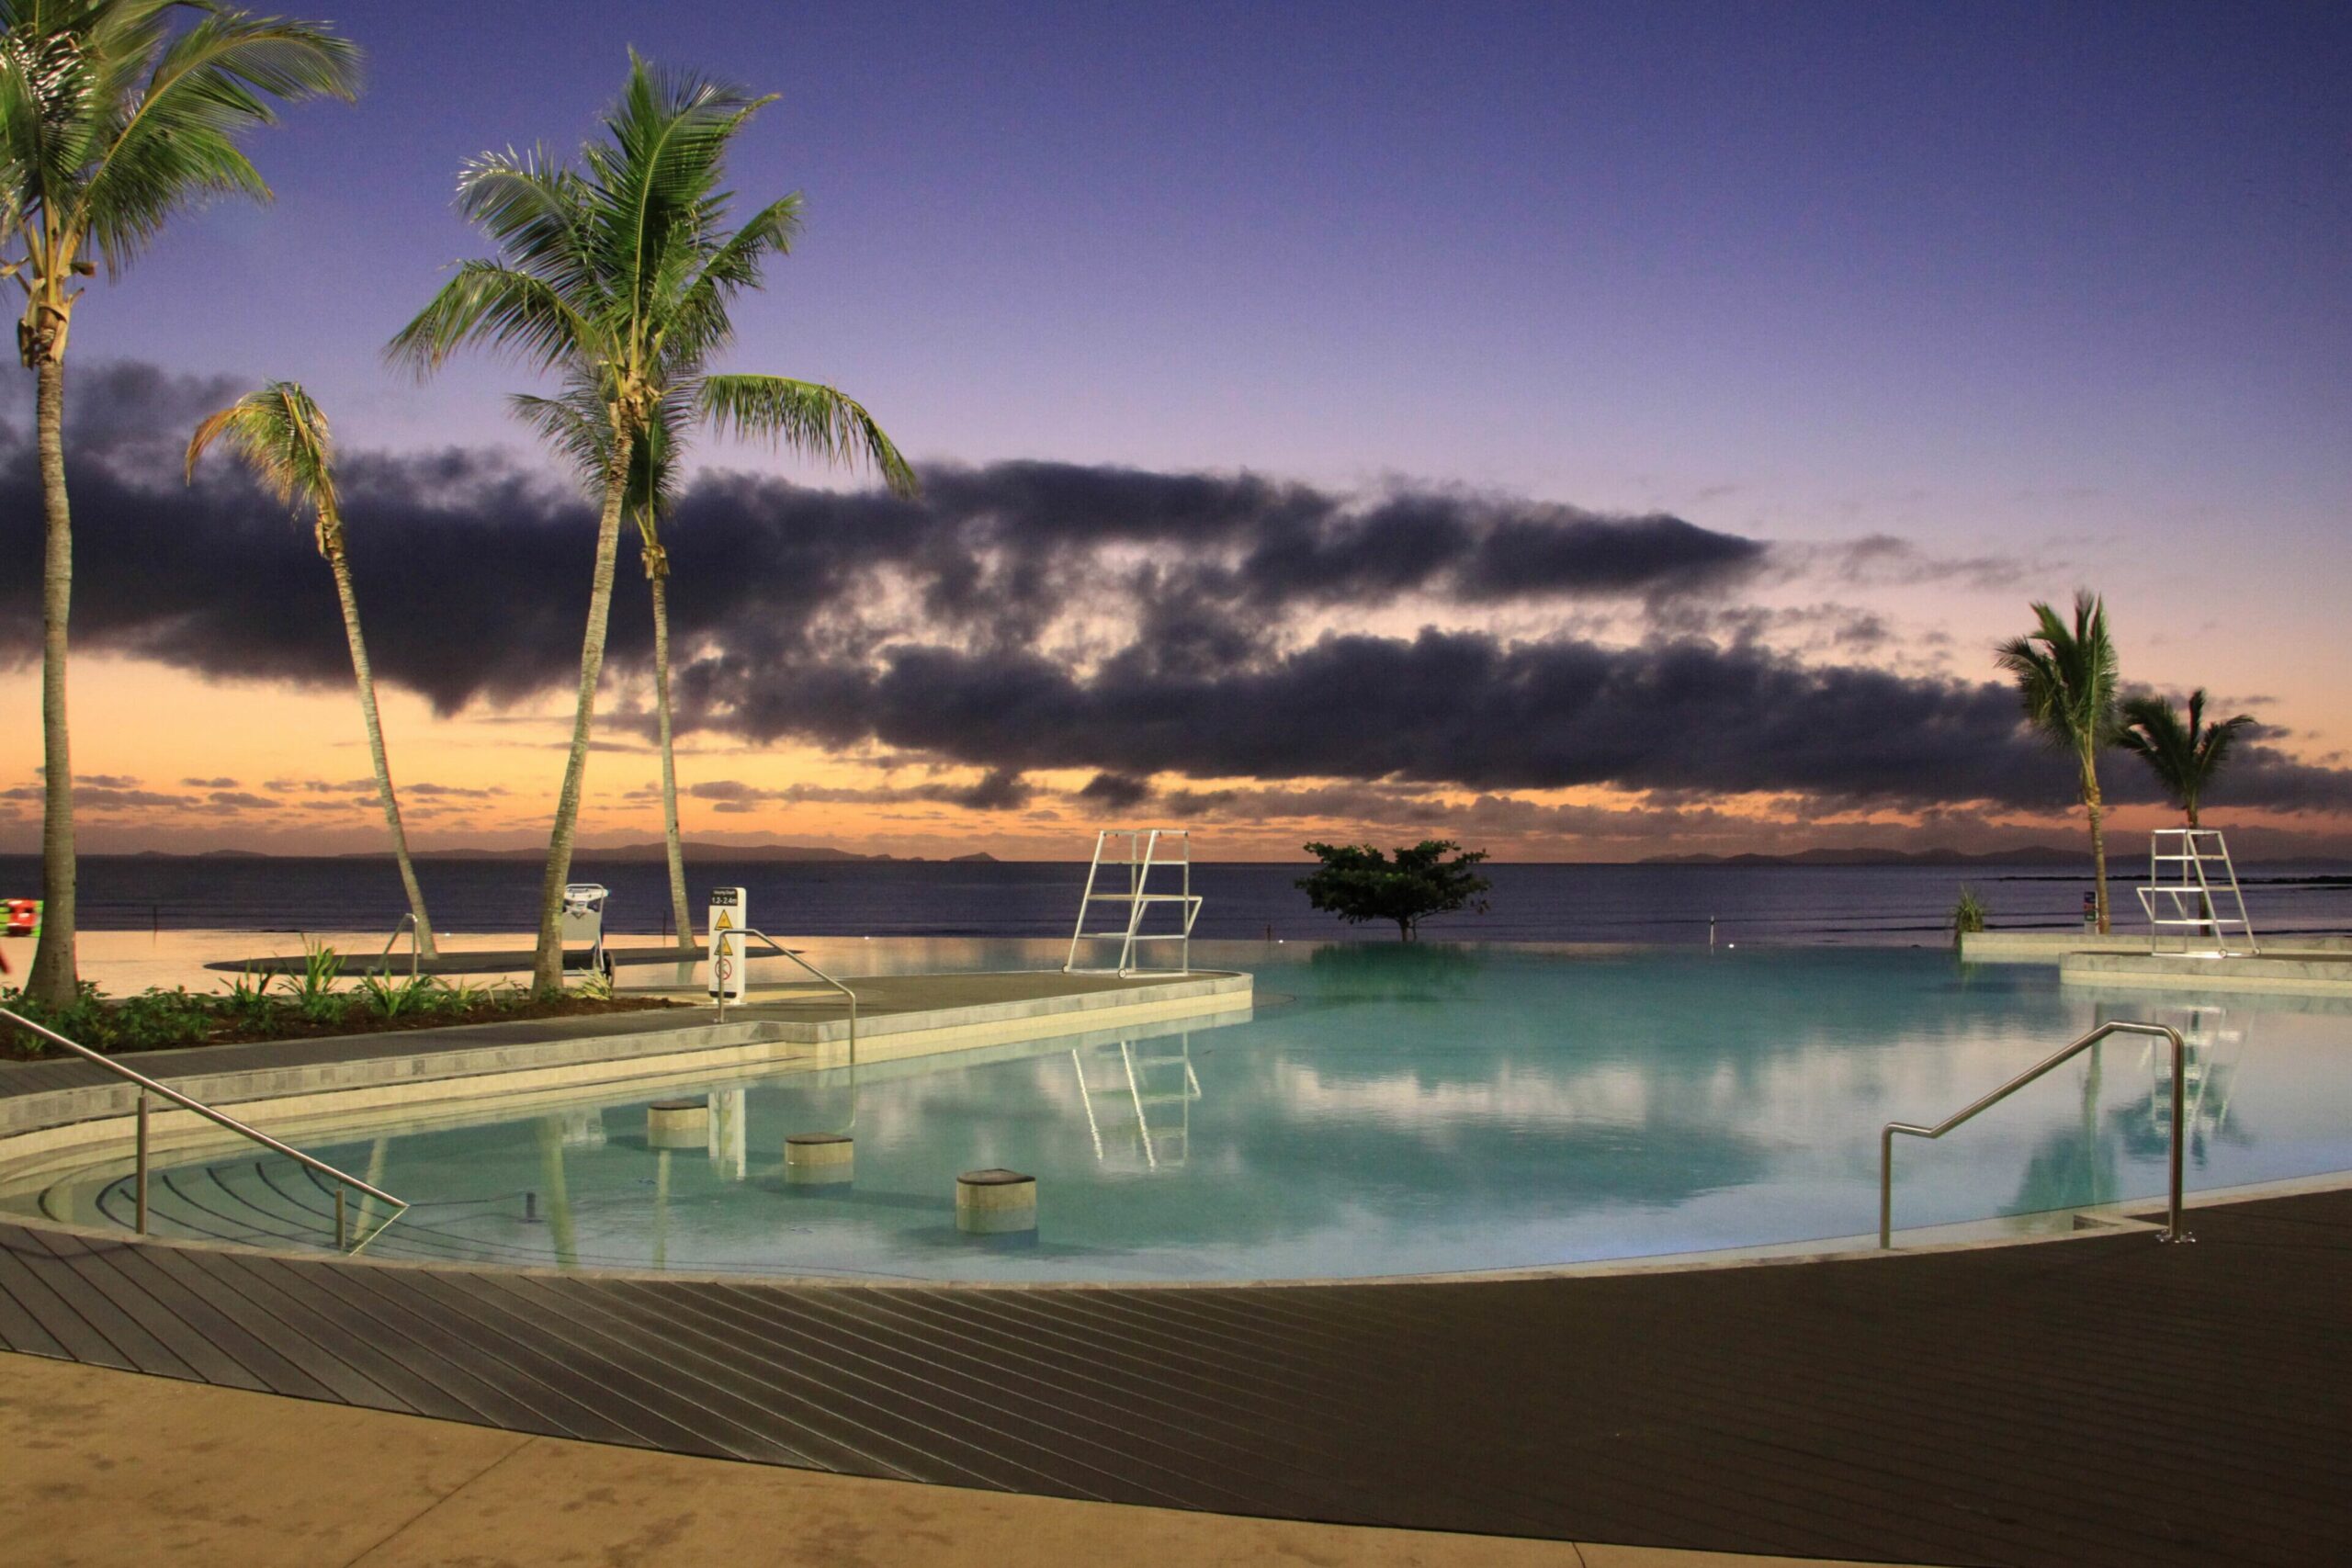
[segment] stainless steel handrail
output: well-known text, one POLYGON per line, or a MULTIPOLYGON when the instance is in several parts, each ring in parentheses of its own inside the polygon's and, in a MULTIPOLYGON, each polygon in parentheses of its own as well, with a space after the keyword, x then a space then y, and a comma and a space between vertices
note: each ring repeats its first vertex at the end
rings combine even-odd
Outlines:
POLYGON ((2185 1049, 2182 1034, 2168 1026, 2120 1021, 2101 1024, 2050 1057, 1933 1127, 1890 1122, 1882 1130, 1879 1247, 1891 1247, 1892 1178, 1893 1140, 1896 1133, 1936 1140, 2085 1050, 2112 1035, 2123 1033, 2160 1037, 2169 1042, 2171 1056, 2171 1136, 2167 1225, 2160 1240, 2184 1243, 2194 1238, 2183 1230, 2184 1078, 2185 1049))
POLYGON ((379 955, 378 975, 388 975, 390 952, 404 929, 408 931, 412 942, 411 979, 418 979, 421 964, 421 927, 414 914, 411 912, 403 915, 395 925, 379 955))
POLYGON ((73 1052, 141 1089, 137 1106, 136 1228, 139 1235, 148 1234, 148 1094, 154 1094, 336 1181, 336 1243, 338 1249, 355 1256, 379 1236, 411 1205, 374 1186, 279 1141, 220 1111, 133 1070, 107 1056, 3 1007, 0 1018, 73 1052), (346 1213, 346 1190, 355 1190, 391 1206, 391 1213, 358 1244, 350 1245, 346 1213))
MULTIPOLYGON (((841 993, 848 1000, 848 1066, 852 1104, 849 1121, 840 1131, 847 1133, 854 1127, 856 1101, 858 999, 854 990, 806 960, 798 951, 784 948, 765 933, 750 928, 712 932, 708 960, 716 965, 736 938, 756 938, 763 943, 769 953, 787 958, 820 982, 841 993)), ((723 988, 718 994, 717 1012, 719 1022, 724 1021, 727 1004, 723 988)), ((749 990, 749 976, 745 976, 745 989, 749 990)))

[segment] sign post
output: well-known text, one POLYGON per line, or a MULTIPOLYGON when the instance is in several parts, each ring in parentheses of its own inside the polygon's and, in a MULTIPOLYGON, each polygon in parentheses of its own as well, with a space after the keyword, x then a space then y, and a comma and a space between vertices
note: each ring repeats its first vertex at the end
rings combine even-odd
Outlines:
POLYGON ((708 901, 707 930, 709 961, 707 993, 720 1007, 743 1002, 747 994, 748 953, 741 934, 748 926, 748 906, 745 889, 740 886, 712 887, 708 901))

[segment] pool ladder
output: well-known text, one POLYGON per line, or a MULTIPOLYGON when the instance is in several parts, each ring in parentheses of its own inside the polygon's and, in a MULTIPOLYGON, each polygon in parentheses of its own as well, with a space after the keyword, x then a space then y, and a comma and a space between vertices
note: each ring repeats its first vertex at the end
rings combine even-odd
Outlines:
POLYGON ((2160 1240, 2185 1243, 2194 1238, 2183 1229, 2183 1169, 2187 1064, 2184 1040, 2180 1032, 2164 1025, 2118 1021, 2101 1024, 2048 1058, 1933 1127, 1889 1122, 1882 1130, 1879 1241, 1881 1249, 1891 1247, 1893 1140, 1897 1134, 1937 1140, 2076 1055, 2116 1034, 2131 1034, 2162 1039, 2169 1043, 2171 1069, 2170 1085, 2169 1198, 2166 1224, 2160 1240))
POLYGON ((410 1205, 366 1181, 294 1148, 205 1103, 162 1084, 10 1010, 0 1008, 0 1019, 62 1047, 140 1089, 136 1108, 135 1230, 141 1235, 148 1234, 150 1095, 158 1097, 290 1159, 335 1183, 335 1224, 337 1250, 355 1255, 375 1241, 410 1205), (354 1245, 347 1212, 347 1194, 354 1190, 390 1206, 385 1218, 354 1245))

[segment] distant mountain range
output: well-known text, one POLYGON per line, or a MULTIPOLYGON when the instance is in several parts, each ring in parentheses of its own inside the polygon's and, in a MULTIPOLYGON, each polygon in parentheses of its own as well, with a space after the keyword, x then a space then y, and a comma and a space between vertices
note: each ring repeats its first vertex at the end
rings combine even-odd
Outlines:
MULTIPOLYGON (((684 859, 689 863, 881 863, 924 858, 858 853, 829 847, 689 841, 683 846, 684 859)), ((656 841, 604 848, 583 847, 575 850, 573 861, 583 863, 660 863, 666 859, 665 844, 656 841)), ((504 850, 462 849, 415 852, 414 859, 424 861, 542 862, 547 854, 543 846, 504 850)), ((137 852, 137 858, 221 860, 254 860, 280 858, 266 852, 223 848, 184 856, 158 851, 137 852)), ((996 863, 996 857, 983 852, 949 858, 949 863, 996 863)), ((387 860, 389 852, 378 851, 316 858, 387 860)))
MULTIPOLYGON (((1731 855, 1699 853, 1649 857, 1637 863, 1665 865, 1970 866, 1973 865, 2088 867, 2091 858, 2088 852, 2044 845, 2030 845, 2010 850, 1973 853, 1949 849, 1931 849, 1916 852, 1871 848, 1819 848, 1785 854, 1746 853, 1731 855)), ((2110 851, 2110 866, 2120 863, 2120 855, 2110 851)))

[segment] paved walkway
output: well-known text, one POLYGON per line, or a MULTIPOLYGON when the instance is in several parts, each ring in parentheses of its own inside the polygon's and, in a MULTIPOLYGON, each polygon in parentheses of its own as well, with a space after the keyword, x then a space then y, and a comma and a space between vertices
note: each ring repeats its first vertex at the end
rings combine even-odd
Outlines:
POLYGON ((802 1472, 498 1431, 14 1357, 0 1357, 0 1497, 14 1553, 49 1565, 170 1563, 181 1568, 393 1568, 795 1562, 815 1568, 1001 1568, 1001 1564, 1147 1563, 1152 1568, 1215 1568, 1279 1562, 1424 1568, 1797 1568, 1796 1560, 1725 1557, 1642 1548, 1396 1531, 1096 1504, 802 1472))
MULTIPOLYGON (((1170 1289, 815 1286, 352 1263, 0 1226, 0 1344, 48 1357, 535 1435, 1005 1493, 1366 1526, 1860 1560, 2020 1566, 2338 1563, 2352 1531, 2352 1192, 2197 1209, 2195 1246, 2167 1247, 2137 1231, 2031 1246, 1717 1269, 1419 1285, 1170 1289)), ((507 1513, 560 1508, 537 1483, 507 1513)))

